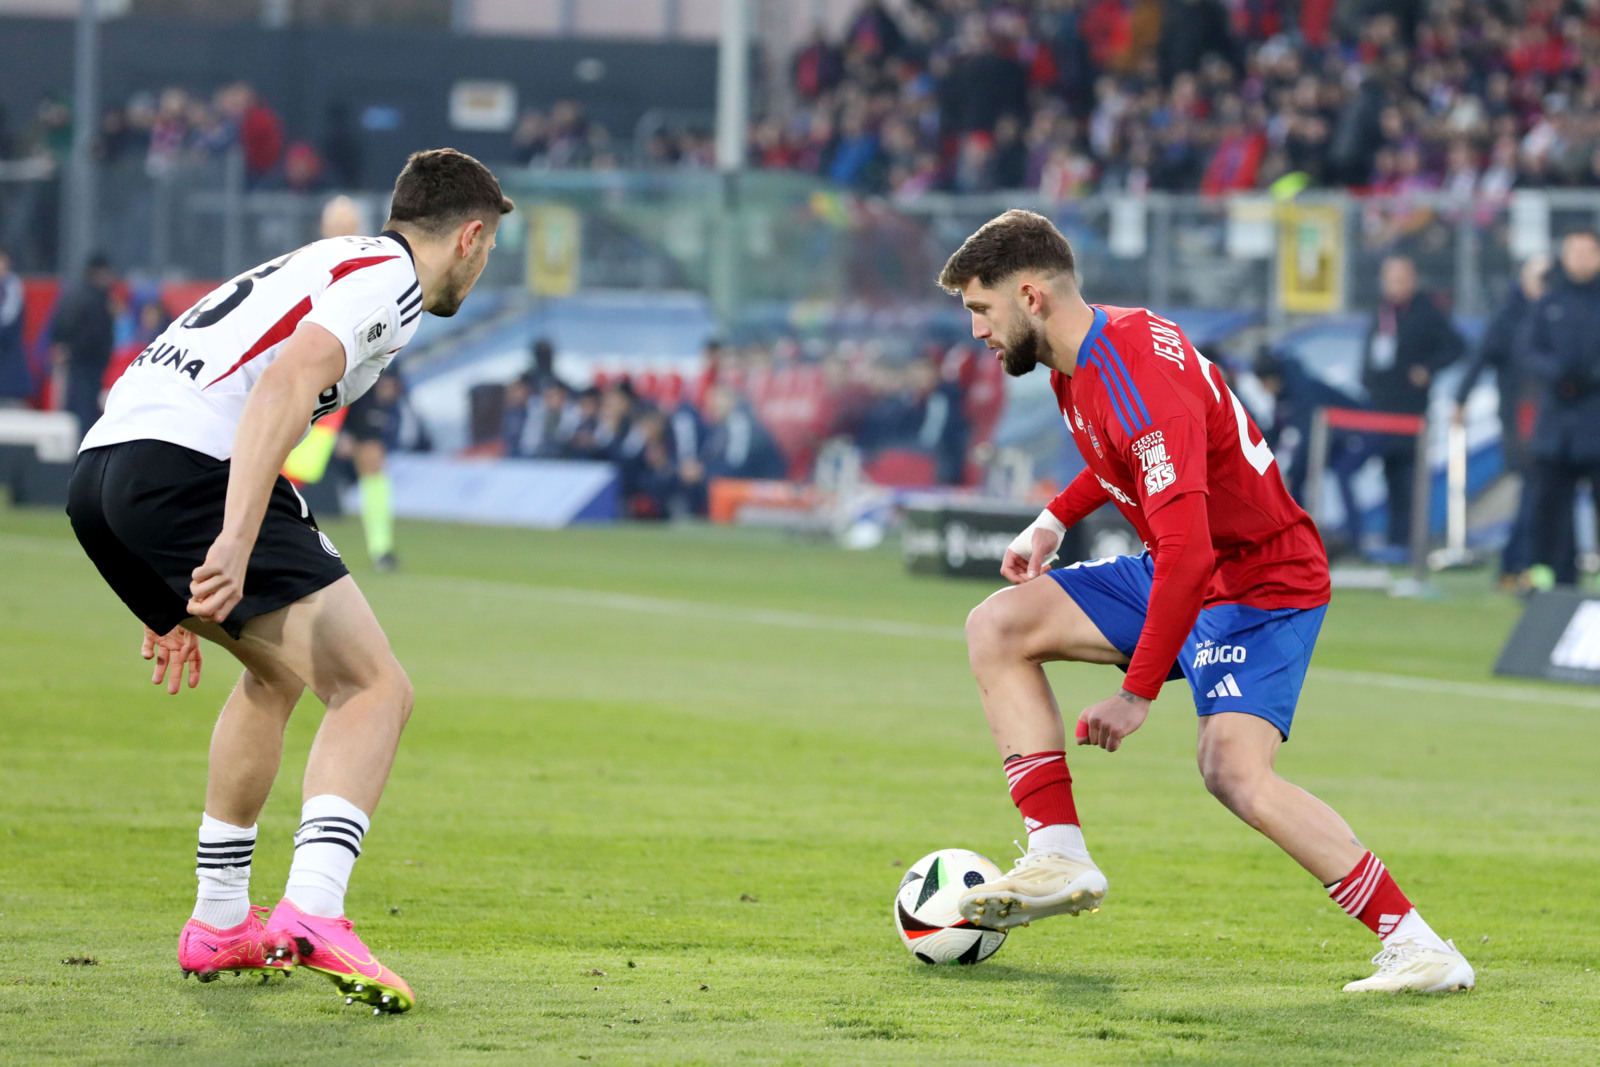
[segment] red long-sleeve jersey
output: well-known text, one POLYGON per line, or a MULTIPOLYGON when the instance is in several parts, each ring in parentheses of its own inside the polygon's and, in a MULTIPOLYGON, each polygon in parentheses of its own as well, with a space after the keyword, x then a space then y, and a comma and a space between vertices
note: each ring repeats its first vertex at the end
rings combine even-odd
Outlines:
POLYGON ((1117 505, 1152 553, 1155 573, 1145 625, 1127 671, 1126 690, 1153 700, 1202 608, 1231 602, 1264 609, 1318 607, 1331 599, 1326 553, 1314 524, 1287 492, 1273 455, 1219 370, 1194 348, 1176 325, 1144 309, 1094 306, 1095 323, 1080 348, 1073 374, 1052 373, 1051 380, 1061 412, 1088 467, 1049 506, 1056 517, 1069 527, 1109 500, 1117 505))

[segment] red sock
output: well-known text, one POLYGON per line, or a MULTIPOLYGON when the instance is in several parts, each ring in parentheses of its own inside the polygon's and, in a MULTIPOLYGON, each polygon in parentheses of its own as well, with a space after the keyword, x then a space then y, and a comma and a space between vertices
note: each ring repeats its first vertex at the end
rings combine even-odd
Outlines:
POLYGON ((1065 759, 1065 751, 1053 751, 1013 757, 1004 764, 1012 799, 1019 810, 1030 833, 1044 826, 1063 824, 1079 824, 1071 787, 1071 778, 1065 759))
POLYGON ((1396 884, 1381 861, 1369 850, 1350 873, 1329 889, 1330 896, 1342 909, 1359 920, 1381 938, 1386 937, 1412 909, 1412 905, 1396 884))

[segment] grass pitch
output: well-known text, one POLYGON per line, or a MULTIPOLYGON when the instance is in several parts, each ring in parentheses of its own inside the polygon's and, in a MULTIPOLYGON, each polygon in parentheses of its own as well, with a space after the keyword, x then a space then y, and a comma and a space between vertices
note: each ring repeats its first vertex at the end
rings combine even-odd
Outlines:
MULTIPOLYGON (((180 980, 174 942, 192 900, 192 852, 210 724, 237 670, 217 652, 199 690, 171 698, 147 684, 134 621, 101 583, 58 514, 0 512, 0 1063, 317 1063, 1593 1063, 1600 1060, 1600 695, 1491 681, 1488 667, 1517 610, 1469 575, 1439 602, 1398 602, 1361 592, 1336 597, 1281 770, 1340 808, 1437 928, 1460 943, 1479 970, 1478 992, 1446 998, 1343 996, 1339 985, 1366 972, 1376 943, 1287 858, 1205 796, 1193 764, 1193 714, 1183 684, 1173 685, 1122 752, 1071 755, 1088 842, 1113 885, 1102 913, 1018 930, 992 961, 964 970, 915 963, 895 939, 889 905, 904 864, 939 846, 970 846, 1006 865, 1020 831, 966 668, 959 626, 984 585, 908 579, 893 552, 858 554, 729 531, 616 529, 537 533, 402 524, 403 573, 367 573, 352 524, 333 526, 417 688, 417 708, 355 879, 348 907, 368 943, 418 989, 418 1010, 382 1019, 344 1008, 323 979, 305 972, 280 985, 180 980)), ((278 898, 298 815, 298 773, 321 709, 308 696, 291 726, 283 779, 262 817, 253 896, 261 904, 278 898)), ((1066 665, 1051 672, 1069 715, 1118 685, 1110 669, 1066 665)))

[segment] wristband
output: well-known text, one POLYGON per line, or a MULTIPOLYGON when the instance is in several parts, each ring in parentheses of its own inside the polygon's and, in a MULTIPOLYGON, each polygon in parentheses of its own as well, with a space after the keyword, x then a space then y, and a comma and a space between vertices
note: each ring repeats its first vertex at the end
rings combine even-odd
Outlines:
POLYGON ((1054 540, 1049 553, 1042 562, 1047 565, 1057 560, 1057 552, 1064 538, 1067 528, 1047 507, 1035 521, 1019 534, 1009 547, 1009 551, 1031 561, 1033 550, 1033 532, 1042 528, 1052 534, 1054 540))

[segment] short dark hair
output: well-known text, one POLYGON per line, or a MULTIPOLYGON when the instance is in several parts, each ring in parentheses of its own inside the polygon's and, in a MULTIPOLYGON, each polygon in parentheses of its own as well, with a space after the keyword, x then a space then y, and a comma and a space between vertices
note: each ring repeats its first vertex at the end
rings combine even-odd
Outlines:
POLYGON ((1600 244, 1600 232, 1594 228, 1580 226, 1566 231, 1563 235, 1563 240, 1574 237, 1578 237, 1585 238, 1597 244, 1600 244))
POLYGON ((1076 279, 1075 258, 1069 243, 1049 219, 1031 211, 1012 209, 987 222, 971 235, 949 259, 939 275, 938 284, 949 293, 959 293, 974 277, 986 288, 1024 270, 1032 270, 1051 275, 1065 274, 1076 279))
POLYGON ((498 182, 486 166, 471 156, 449 147, 412 153, 396 180, 389 215, 390 223, 406 223, 436 234, 452 228, 473 217, 488 220, 511 212, 515 205, 502 192, 498 182))

